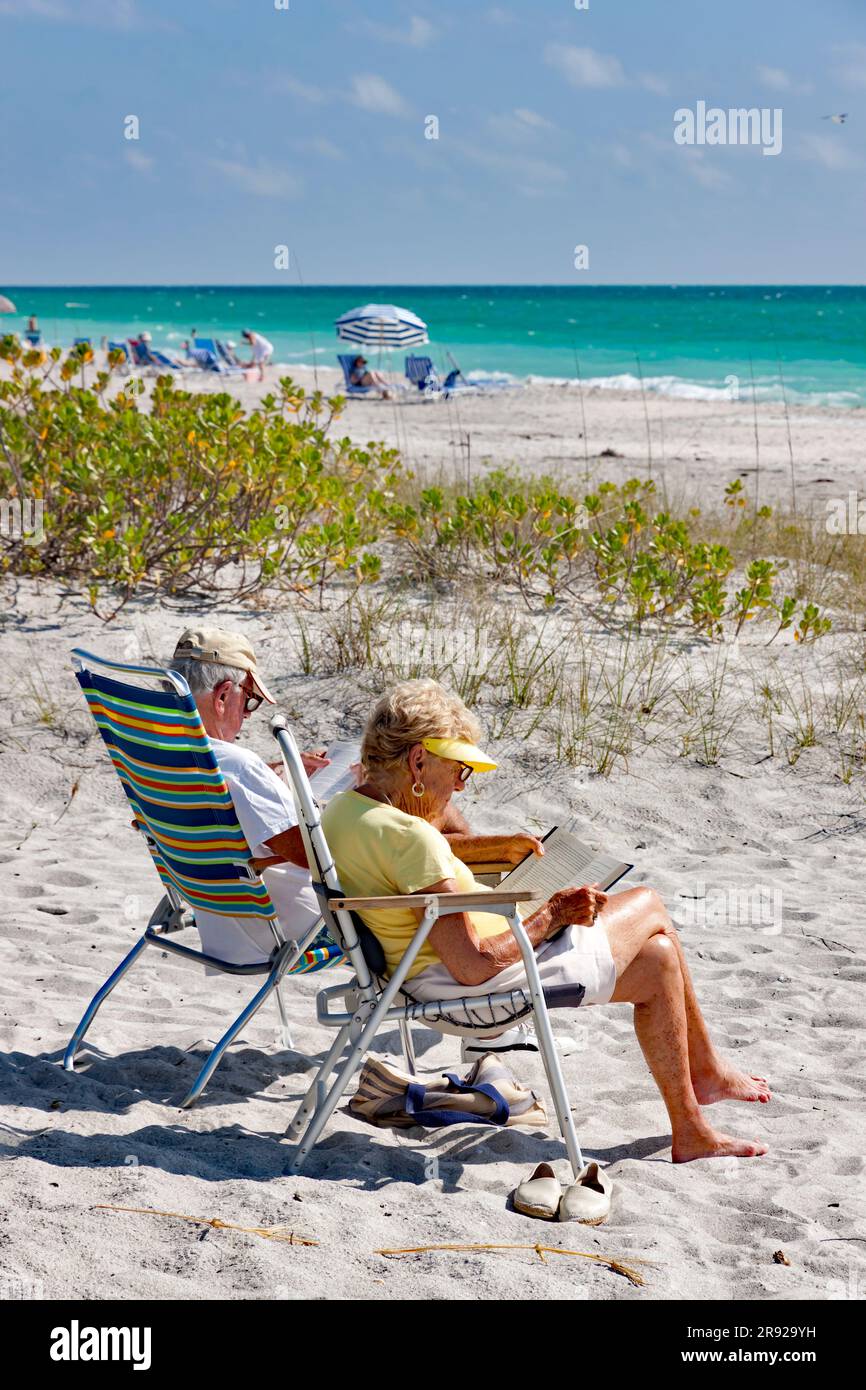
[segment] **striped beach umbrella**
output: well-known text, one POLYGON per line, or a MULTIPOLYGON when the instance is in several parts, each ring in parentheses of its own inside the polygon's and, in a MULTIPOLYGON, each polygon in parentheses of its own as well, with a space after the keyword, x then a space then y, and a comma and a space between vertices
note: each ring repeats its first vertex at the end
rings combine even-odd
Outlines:
POLYGON ((418 317, 409 311, 394 305, 369 304, 350 310, 335 321, 338 339, 368 347, 403 349, 422 345, 428 342, 427 325, 418 317))
POLYGON ((0 293, 0 313, 17 313, 16 307, 12 301, 0 293))

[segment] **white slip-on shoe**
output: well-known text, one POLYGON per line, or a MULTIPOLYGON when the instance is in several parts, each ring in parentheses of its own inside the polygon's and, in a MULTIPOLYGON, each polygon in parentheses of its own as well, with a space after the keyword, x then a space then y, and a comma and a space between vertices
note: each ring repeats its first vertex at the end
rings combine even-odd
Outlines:
POLYGON ((589 1225, 603 1224, 609 1214, 613 1182, 595 1161, 590 1161, 563 1193, 558 1212, 560 1221, 573 1221, 589 1225))
POLYGON ((539 1219, 554 1220, 560 1207, 562 1192, 560 1183, 550 1165, 543 1161, 536 1168, 530 1177, 519 1184, 513 1194, 514 1209, 522 1214, 539 1219))
POLYGON ((536 1034, 529 1023, 519 1023, 514 1027, 493 1037, 484 1038, 479 1036, 465 1037, 461 1039, 461 1062, 473 1062, 483 1055, 490 1053, 500 1055, 516 1052, 539 1052, 536 1034))

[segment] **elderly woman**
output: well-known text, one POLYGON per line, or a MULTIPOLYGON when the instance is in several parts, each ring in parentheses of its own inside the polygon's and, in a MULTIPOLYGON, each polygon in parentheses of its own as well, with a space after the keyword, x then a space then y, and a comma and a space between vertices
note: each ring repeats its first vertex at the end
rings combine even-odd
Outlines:
MULTIPOLYGON (((633 1004, 635 1033, 671 1118, 673 1162, 716 1156, 753 1157, 765 1153, 767 1145, 722 1134, 708 1123, 700 1107, 724 1100, 769 1101, 770 1093, 765 1079, 744 1074, 720 1056, 708 1035, 679 939, 658 894, 644 886, 610 894, 585 885, 560 891, 524 922, 536 952, 542 984, 584 986, 583 1004, 633 1004)), ((494 770, 495 764, 478 749, 479 725, 460 700, 430 679, 397 684, 379 700, 366 726, 361 753, 366 781, 330 802, 322 820, 345 893, 356 896, 485 891, 454 849, 478 862, 497 857, 517 859, 543 848, 532 836, 446 838, 439 826, 449 826, 449 802, 473 773, 494 770)), ((528 986, 516 941, 499 915, 477 911, 440 915, 407 977, 408 992, 418 1000, 454 998, 528 986)), ((406 949, 424 912, 420 909, 370 909, 361 915, 382 944, 390 974, 406 949)), ((504 1016, 490 1035, 508 1025, 504 1016)))

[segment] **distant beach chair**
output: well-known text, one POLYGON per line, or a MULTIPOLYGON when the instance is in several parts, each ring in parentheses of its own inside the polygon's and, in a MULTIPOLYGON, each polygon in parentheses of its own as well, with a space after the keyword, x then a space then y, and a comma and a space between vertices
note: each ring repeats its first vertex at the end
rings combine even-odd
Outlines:
POLYGON ((161 367, 171 371, 180 371, 184 370, 184 364, 161 351, 153 348, 147 345, 147 349, 151 364, 161 367))
POLYGON ((405 375, 409 382, 417 386, 418 390, 426 395, 440 394, 443 388, 434 367, 432 359, 428 356, 420 356, 408 355, 405 360, 405 375))
POLYGON ((234 351, 220 340, 215 340, 216 349, 222 361, 229 367, 235 370, 245 370, 242 363, 238 359, 234 351))
POLYGON ((137 339, 130 339, 128 342, 134 365, 139 366, 149 366, 149 357, 146 346, 137 339))
POLYGON ((425 908, 423 920, 392 976, 385 980, 386 961, 381 943, 358 914, 365 904, 387 907, 391 898, 356 899, 344 897, 322 825, 319 810, 296 744, 283 715, 276 714, 270 726, 279 745, 298 814, 298 820, 317 898, 327 932, 342 947, 355 979, 319 990, 315 1006, 319 1023, 337 1030, 337 1035, 286 1131, 288 1137, 300 1140, 289 1170, 297 1170, 312 1150, 382 1025, 398 1023, 408 1072, 414 1075, 417 1067, 409 1023, 414 1022, 435 1030, 441 1022, 490 1034, 492 1024, 484 1009, 508 1007, 514 1020, 534 1014, 539 1045, 561 1133, 575 1177, 584 1166, 548 1015, 548 1007, 574 1007, 583 997, 582 987, 541 985, 534 950, 516 912, 515 903, 530 898, 532 893, 494 889, 483 896, 483 908, 504 915, 519 945, 527 976, 527 987, 446 1001, 413 1001, 410 992, 402 987, 409 969, 440 915, 472 907, 481 895, 413 895, 412 902, 425 908), (342 999, 342 1010, 331 1011, 331 1000, 342 999))
POLYGON ((360 386, 352 383, 351 376, 357 354, 338 354, 338 360, 343 372, 345 393, 349 396, 366 396, 373 392, 379 389, 371 386, 360 386))
POLYGON ((196 337, 193 341, 190 353, 191 357, 202 370, 212 371, 223 374, 237 374, 242 373, 244 369, 239 364, 232 362, 214 339, 196 337))
POLYGON ((281 1017, 283 1046, 292 1046, 280 986, 286 975, 313 972, 339 963, 345 953, 322 933, 319 922, 298 942, 285 940, 265 884, 250 866, 251 855, 211 745, 185 680, 168 670, 111 662, 77 648, 72 654, 77 679, 131 805, 136 828, 142 832, 165 891, 141 937, 94 996, 66 1049, 63 1068, 73 1072, 76 1055, 97 1010, 148 945, 221 972, 238 976, 266 975, 266 980, 210 1053, 182 1104, 185 1109, 195 1103, 231 1041, 274 992, 281 1017), (195 925, 195 908, 267 924, 274 938, 274 951, 260 963, 234 964, 173 940, 175 934, 195 925), (141 683, 143 678, 156 683, 156 690, 141 683))

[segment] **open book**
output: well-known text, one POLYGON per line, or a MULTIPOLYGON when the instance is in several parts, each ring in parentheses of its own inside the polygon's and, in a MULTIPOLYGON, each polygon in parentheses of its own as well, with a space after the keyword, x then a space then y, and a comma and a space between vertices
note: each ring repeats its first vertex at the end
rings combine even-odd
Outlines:
POLYGON ((608 855, 593 850, 578 839, 570 829, 555 826, 542 839, 546 853, 541 858, 531 853, 504 877, 498 886, 499 890, 517 888, 530 891, 534 894, 532 901, 520 904, 520 914, 524 919, 543 905, 556 892, 567 887, 577 887, 597 884, 606 891, 633 868, 633 864, 623 863, 608 855))
POLYGON ((347 742, 335 744, 328 748, 328 755, 331 760, 329 765, 315 773, 310 780, 311 789, 317 802, 322 805, 341 792, 353 788, 356 782, 350 767, 360 761, 360 742, 347 742))

